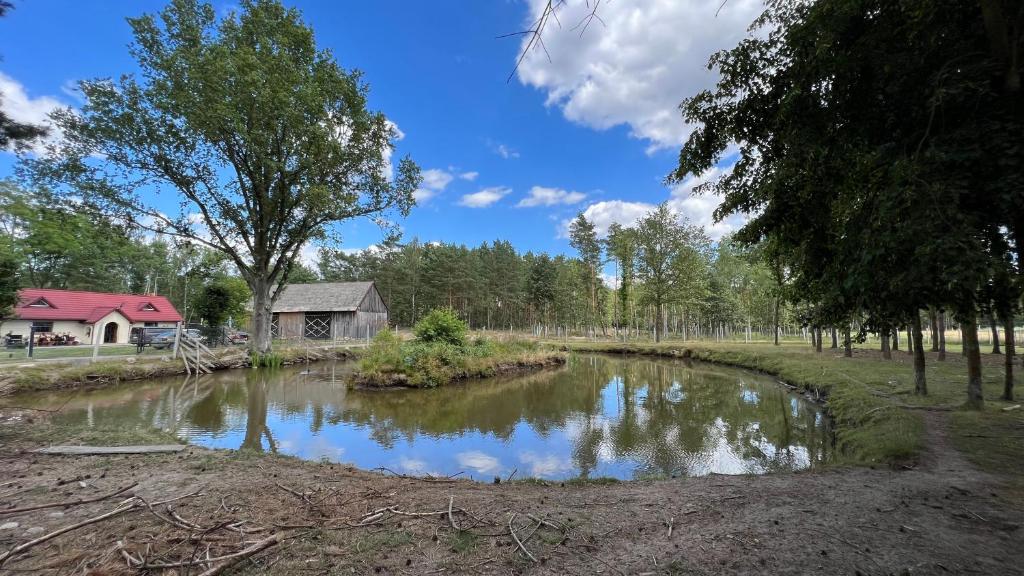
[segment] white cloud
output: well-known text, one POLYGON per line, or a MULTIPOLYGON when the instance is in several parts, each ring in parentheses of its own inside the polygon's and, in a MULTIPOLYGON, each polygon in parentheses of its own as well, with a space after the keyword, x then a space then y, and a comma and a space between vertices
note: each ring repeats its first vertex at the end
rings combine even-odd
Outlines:
POLYGON ((724 169, 716 167, 698 176, 692 176, 672 188, 669 203, 670 207, 680 214, 688 219, 691 224, 702 226, 710 238, 715 241, 740 229, 747 222, 748 218, 745 214, 734 214, 720 222, 714 222, 714 212, 722 202, 721 198, 709 192, 698 195, 694 193, 694 188, 707 182, 715 180, 731 170, 731 166, 724 169))
POLYGON ((422 172, 423 181, 421 185, 425 188, 433 190, 443 190, 453 179, 453 175, 445 170, 437 169, 429 169, 422 172))
MULTIPOLYGON (((41 96, 33 98, 28 94, 23 85, 13 78, 0 71, 0 106, 7 116, 17 122, 50 127, 49 114, 56 109, 66 107, 64 103, 52 96, 41 96)), ((50 134, 46 139, 51 141, 60 137, 52 129, 50 134)))
MULTIPOLYGON (((603 2, 597 9, 602 22, 592 21, 583 34, 576 26, 590 10, 588 0, 569 0, 557 13, 561 26, 553 23, 544 30, 544 43, 552 58, 550 62, 542 49, 530 50, 517 72, 520 83, 545 91, 548 106, 558 106, 568 120, 599 130, 627 124, 631 137, 649 141, 648 152, 679 146, 692 129, 681 118, 678 107, 682 100, 714 85, 718 75, 706 69, 707 60, 715 51, 733 47, 746 35, 746 29, 765 7, 761 0, 669 0, 650 0, 642 2, 603 2)), ((528 22, 532 23, 542 11, 547 0, 529 0, 528 22)))
POLYGON ((470 469, 481 474, 488 474, 500 471, 502 467, 498 459, 480 451, 469 451, 456 454, 456 459, 460 466, 470 469))
POLYGON ((567 191, 563 189, 535 186, 531 188, 528 196, 522 199, 516 206, 521 207, 551 206, 560 204, 565 205, 570 205, 578 203, 586 197, 586 194, 574 191, 567 191))
MULTIPOLYGON (((601 237, 606 236, 611 223, 617 223, 626 227, 632 226, 641 218, 653 209, 655 205, 647 203, 618 200, 596 202, 587 207, 583 212, 585 218, 594 225, 597 233, 601 237)), ((567 219, 560 222, 558 238, 568 238, 570 226, 572 219, 567 219)))
MULTIPOLYGON (((391 160, 394 150, 389 146, 385 146, 383 153, 385 168, 385 175, 389 181, 393 179, 394 175, 394 170, 391 160)), ((394 136, 393 141, 398 142, 405 138, 405 133, 400 129, 396 123, 390 120, 386 120, 386 124, 393 132, 394 136)))
POLYGON ((459 174, 459 178, 463 180, 470 181, 470 182, 475 181, 479 174, 477 171, 470 171, 459 174))
POLYGON ((528 472, 529 476, 541 478, 559 476, 573 471, 575 468, 572 462, 569 458, 562 458, 553 454, 541 455, 531 451, 525 451, 519 454, 519 459, 528 472))
MULTIPOLYGON (((740 229, 749 219, 747 214, 735 214, 718 223, 714 221, 714 212, 721 203, 722 199, 712 193, 696 194, 693 190, 700 185, 717 179, 731 170, 731 166, 724 168, 714 168, 696 177, 692 176, 670 189, 667 201, 670 208, 690 224, 703 227, 708 236, 715 241, 740 229)), ((617 223, 625 227, 630 227, 657 206, 649 203, 618 200, 608 200, 591 204, 583 212, 586 219, 592 223, 600 237, 606 236, 611 223, 617 223)), ((568 238, 571 219, 564 219, 559 222, 557 229, 557 238, 568 238)))
POLYGON ((480 208, 489 206, 510 193, 512 189, 500 186, 486 188, 474 193, 463 195, 459 203, 460 205, 473 208, 480 208))
POLYGON ((496 154, 505 159, 516 159, 520 157, 520 153, 516 150, 502 143, 487 140, 488 147, 496 154))
POLYGON ((428 169, 421 173, 422 178, 421 187, 413 192, 414 198, 420 205, 442 192, 454 178, 451 172, 441 169, 428 169))

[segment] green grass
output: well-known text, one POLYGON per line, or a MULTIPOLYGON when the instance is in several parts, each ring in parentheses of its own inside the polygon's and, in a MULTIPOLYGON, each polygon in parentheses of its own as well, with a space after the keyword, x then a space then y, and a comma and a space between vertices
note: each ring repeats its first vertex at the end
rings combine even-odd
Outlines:
MULTIPOLYGON (((903 350, 893 353, 894 360, 885 360, 875 355, 853 358, 844 358, 841 350, 827 349, 819 354, 802 342, 788 342, 778 347, 766 342, 677 342, 659 343, 612 343, 570 342, 567 347, 580 351, 619 352, 689 358, 747 368, 771 374, 824 400, 834 420, 838 446, 846 460, 859 463, 885 462, 896 463, 915 457, 923 448, 924 426, 922 413, 905 407, 959 407, 966 399, 966 368, 962 358, 951 356, 946 362, 937 362, 933 353, 929 353, 926 371, 930 395, 922 397, 913 395, 913 369, 910 356, 903 350)), ((983 370, 983 390, 993 408, 1006 407, 1006 403, 995 399, 1002 392, 1002 369, 988 363, 983 370)))
MULTIPOLYGON (((34 347, 32 358, 28 357, 27 348, 21 349, 0 349, 0 363, 17 363, 32 362, 37 360, 86 358, 93 357, 93 347, 88 345, 79 345, 77 346, 54 346, 34 347)), ((141 353, 137 353, 137 348, 133 345, 108 345, 99 347, 99 357, 120 356, 153 356, 170 355, 170 349, 157 349, 150 347, 145 347, 141 353)))
POLYGON ((1024 501, 1024 414, 1021 410, 1005 411, 999 406, 989 406, 983 411, 972 411, 962 410, 952 413, 952 436, 954 444, 969 460, 982 469, 1000 475, 1006 479, 1007 486, 1019 501, 1024 501))

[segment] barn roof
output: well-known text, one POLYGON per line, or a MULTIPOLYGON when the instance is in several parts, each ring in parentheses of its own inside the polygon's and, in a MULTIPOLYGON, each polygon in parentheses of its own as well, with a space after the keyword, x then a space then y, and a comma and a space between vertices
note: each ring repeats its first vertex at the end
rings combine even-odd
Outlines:
POLYGON ((336 283, 288 284, 273 307, 272 312, 341 312, 357 310, 368 292, 375 287, 373 282, 340 282, 336 283))
POLYGON ((182 318, 167 298, 155 295, 124 294, 48 289, 27 288, 18 291, 18 303, 14 310, 14 318, 26 320, 74 320, 90 323, 94 323, 111 312, 116 310, 131 322, 154 322, 165 321, 180 322, 182 318))

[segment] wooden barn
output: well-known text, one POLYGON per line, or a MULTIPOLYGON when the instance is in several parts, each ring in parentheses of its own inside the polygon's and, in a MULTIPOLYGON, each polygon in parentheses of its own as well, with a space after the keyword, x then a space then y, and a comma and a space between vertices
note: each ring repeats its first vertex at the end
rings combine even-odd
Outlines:
POLYGON ((344 282, 339 283, 289 284, 272 308, 272 334, 274 338, 341 339, 349 338, 353 339, 371 337, 388 326, 388 309, 373 282, 344 282))

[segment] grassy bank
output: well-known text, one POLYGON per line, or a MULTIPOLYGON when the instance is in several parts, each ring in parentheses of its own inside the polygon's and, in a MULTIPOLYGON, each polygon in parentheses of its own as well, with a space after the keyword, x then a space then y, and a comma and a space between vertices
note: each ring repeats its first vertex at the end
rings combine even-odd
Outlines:
MULTIPOLYGON (((186 374, 185 366, 180 359, 170 359, 170 353, 157 357, 123 358, 78 364, 44 363, 28 366, 6 366, 0 374, 0 397, 31 391, 61 389, 93 388, 119 383, 186 374)), ((304 347, 295 346, 275 349, 275 363, 283 366, 309 361, 353 358, 358 354, 357 349, 338 347, 304 347)), ((251 359, 246 350, 241 348, 215 350, 212 365, 217 370, 245 368, 250 367, 251 359)))
POLYGON ((566 354, 542 347, 537 342, 522 340, 491 340, 479 338, 461 345, 443 342, 402 341, 396 334, 386 331, 378 334, 359 361, 359 370, 352 375, 352 384, 363 387, 409 387, 426 388, 440 386, 461 380, 488 377, 560 365, 566 362, 566 354))
MULTIPOLYGON (((966 422, 977 416, 959 416, 959 407, 965 395, 966 374, 963 362, 958 356, 940 363, 929 353, 927 371, 930 393, 926 398, 913 395, 913 369, 909 354, 895 351, 893 360, 884 360, 873 351, 857 350, 854 358, 844 358, 841 350, 826 350, 819 355, 805 345, 790 344, 778 347, 757 343, 670 342, 655 344, 569 342, 567 346, 573 350, 650 355, 687 358, 730 365, 768 373, 826 402, 836 424, 837 443, 844 454, 853 461, 897 463, 915 458, 924 446, 923 409, 949 410, 966 422)), ((997 398, 1002 388, 1002 372, 993 363, 986 366, 984 384, 986 398, 997 398)), ((995 452, 978 463, 987 469, 999 471, 999 462, 1014 454, 1024 456, 1018 440, 1016 444, 995 452)), ((1008 404, 992 400, 990 425, 999 425, 1001 418, 1014 418, 999 410, 1008 404)), ((962 439, 971 425, 966 423, 955 427, 952 433, 962 439)), ((1004 422, 1000 428, 1004 437, 1008 430, 1004 422)))

